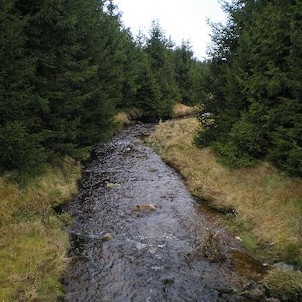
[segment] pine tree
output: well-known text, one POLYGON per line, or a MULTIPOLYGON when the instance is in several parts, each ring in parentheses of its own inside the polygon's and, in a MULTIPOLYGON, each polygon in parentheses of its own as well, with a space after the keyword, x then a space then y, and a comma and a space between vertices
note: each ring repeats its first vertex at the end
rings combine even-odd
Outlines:
POLYGON ((193 100, 191 95, 192 87, 192 79, 190 75, 191 70, 193 67, 193 52, 191 46, 189 42, 183 41, 181 45, 174 50, 174 56, 175 74, 175 78, 179 91, 181 95, 182 103, 187 104, 192 104, 193 100))
POLYGON ((17 169, 29 172, 33 170, 42 163, 45 158, 45 152, 41 144, 43 140, 39 132, 40 122, 37 110, 43 110, 47 109, 47 104, 43 103, 34 94, 32 87, 34 76, 34 61, 26 49, 27 38, 25 34, 25 29, 28 23, 28 18, 22 18, 21 14, 14 0, 3 0, 0 5, 0 28, 1 32, 0 41, 0 63, 1 67, 0 74, 0 169, 17 169))
POLYGON ((245 0, 226 6, 230 17, 227 26, 215 26, 213 36, 214 46, 211 52, 212 56, 210 68, 210 77, 212 97, 208 100, 206 109, 214 114, 215 123, 200 134, 200 140, 203 145, 212 145, 225 162, 235 167, 251 165, 259 160, 267 159, 271 161, 277 166, 292 174, 301 175, 302 152, 301 139, 301 84, 301 57, 297 54, 301 52, 301 29, 301 4, 295 1, 257 1, 245 0))
POLYGON ((142 49, 139 57, 140 59, 138 77, 139 86, 136 93, 135 98, 135 106, 142 110, 143 120, 148 121, 154 122, 160 118, 160 104, 162 100, 162 93, 160 87, 152 68, 149 56, 142 49))
POLYGON ((175 78, 175 74, 173 58, 173 52, 171 43, 165 36, 158 22, 153 21, 152 26, 150 30, 150 37, 147 39, 145 51, 150 59, 151 69, 157 83, 160 88, 161 98, 156 110, 156 115, 159 117, 170 117, 172 112, 172 108, 176 100, 180 98, 178 89, 175 78))

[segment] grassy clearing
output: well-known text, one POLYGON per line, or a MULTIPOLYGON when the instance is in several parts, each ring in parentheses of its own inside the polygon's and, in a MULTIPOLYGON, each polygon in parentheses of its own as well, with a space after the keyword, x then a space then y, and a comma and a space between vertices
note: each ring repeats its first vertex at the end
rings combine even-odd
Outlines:
POLYGON ((65 256, 68 245, 68 238, 63 228, 63 222, 67 217, 55 215, 53 208, 72 197, 77 191, 77 181, 80 176, 80 165, 67 158, 62 165, 56 168, 48 167, 43 175, 32 180, 23 188, 10 182, 4 177, 0 178, 0 197, 1 201, 0 216, 0 301, 56 301, 58 297, 62 295, 60 280, 61 275, 67 264, 65 256))
POLYGON ((302 265, 302 180, 290 178, 280 173, 268 163, 264 163, 256 167, 236 170, 231 170, 222 166, 208 148, 200 149, 194 146, 193 141, 199 123, 194 117, 180 120, 174 120, 159 124, 149 139, 150 143, 156 148, 166 162, 175 167, 183 176, 191 193, 212 207, 226 214, 224 216, 229 224, 254 256, 266 261, 283 261, 294 264, 302 265), (236 214, 227 214, 234 211, 236 214))

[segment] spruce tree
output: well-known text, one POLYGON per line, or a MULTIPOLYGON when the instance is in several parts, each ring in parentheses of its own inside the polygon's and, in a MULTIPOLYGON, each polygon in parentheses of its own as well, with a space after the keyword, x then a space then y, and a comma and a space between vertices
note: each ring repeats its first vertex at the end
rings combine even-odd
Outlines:
POLYGON ((152 72, 159 87, 160 87, 161 97, 160 101, 157 106, 156 114, 158 118, 162 117, 166 118, 171 116, 172 110, 173 105, 175 104, 176 100, 180 98, 179 90, 178 89, 175 78, 175 72, 173 58, 173 52, 171 43, 165 36, 163 31, 160 26, 158 22, 153 21, 152 26, 150 30, 150 37, 147 39, 145 51, 149 58, 152 72))
POLYGON ((215 26, 213 36, 214 46, 211 51, 212 58, 210 68, 211 96, 206 103, 206 110, 213 113, 215 124, 205 125, 206 131, 202 131, 199 137, 202 145, 212 145, 224 162, 237 167, 250 165, 260 160, 269 160, 281 169, 295 175, 301 175, 302 152, 301 139, 301 87, 300 83, 301 67, 301 57, 297 54, 301 52, 301 16, 301 4, 295 1, 254 1, 247 0, 239 2, 235 1, 230 5, 225 5, 230 17, 227 26, 215 26))
POLYGON ((175 78, 181 97, 182 103, 187 104, 192 104, 193 100, 191 95, 192 87, 192 78, 190 75, 191 70, 193 67, 193 52, 190 43, 183 40, 181 46, 177 47, 176 48, 173 53, 174 55, 175 74, 175 78))
POLYGON ((0 27, 1 33, 0 40, 0 63, 1 67, 0 74, 0 170, 6 170, 17 169, 28 172, 33 172, 45 159, 45 152, 41 144, 43 140, 40 131, 41 122, 37 110, 47 110, 47 105, 38 98, 33 91, 34 71, 34 61, 30 54, 25 47, 28 40, 25 29, 29 21, 28 17, 22 19, 22 15, 18 8, 16 1, 12 0, 3 0, 0 5, 0 27))

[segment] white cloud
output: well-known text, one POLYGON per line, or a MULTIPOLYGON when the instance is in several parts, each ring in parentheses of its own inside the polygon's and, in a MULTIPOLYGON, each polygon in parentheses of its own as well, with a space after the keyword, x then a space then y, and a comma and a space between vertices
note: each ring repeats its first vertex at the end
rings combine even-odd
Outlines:
POLYGON ((117 3, 123 14, 122 19, 126 27, 130 27, 134 35, 137 34, 140 28, 144 33, 148 33, 152 20, 158 20, 167 37, 171 36, 173 41, 180 45, 182 40, 190 40, 196 57, 201 58, 206 56, 206 46, 210 41, 209 34, 211 30, 206 21, 207 17, 214 22, 225 21, 225 14, 220 7, 218 0, 137 0, 119 0, 117 3))

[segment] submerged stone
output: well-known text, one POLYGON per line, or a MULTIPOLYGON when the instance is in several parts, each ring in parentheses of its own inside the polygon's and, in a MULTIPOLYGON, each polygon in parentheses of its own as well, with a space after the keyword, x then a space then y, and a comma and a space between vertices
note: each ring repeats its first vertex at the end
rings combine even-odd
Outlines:
POLYGON ((113 189, 120 188, 121 185, 117 183, 113 183, 107 182, 106 184, 106 188, 113 189))
POLYGON ((114 237, 109 233, 107 233, 105 234, 101 237, 102 242, 103 241, 109 241, 114 239, 114 237))

